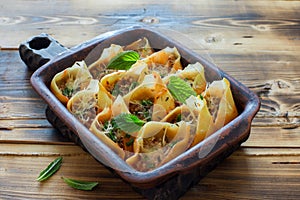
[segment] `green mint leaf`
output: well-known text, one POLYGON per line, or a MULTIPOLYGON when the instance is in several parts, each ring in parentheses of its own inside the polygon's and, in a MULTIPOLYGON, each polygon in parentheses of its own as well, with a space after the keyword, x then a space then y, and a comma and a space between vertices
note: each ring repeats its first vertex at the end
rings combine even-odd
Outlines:
POLYGON ((66 88, 62 90, 62 94, 67 97, 69 98, 72 97, 73 89, 71 88, 66 87, 66 88))
POLYGON ((182 115, 180 113, 178 116, 177 114, 176 121, 176 122, 180 122, 182 119, 182 115))
POLYGON ((126 141, 126 146, 130 146, 134 143, 134 139, 132 137, 127 143, 126 141))
POLYGON ((202 95, 203 94, 201 94, 199 95, 201 100, 205 99, 204 98, 202 95))
POLYGON ((91 190, 100 183, 96 182, 81 181, 72 179, 63 177, 61 177, 64 181, 66 183, 71 187, 79 190, 91 190))
POLYGON ((46 180, 47 179, 53 175, 60 167, 62 162, 62 157, 59 157, 57 158, 52 162, 48 165, 48 167, 41 172, 36 180, 41 182, 42 181, 46 180))
POLYGON ((145 124, 145 121, 139 119, 136 115, 124 113, 122 113, 114 118, 114 120, 119 129, 125 132, 126 133, 133 133, 139 131, 141 127, 145 124))
POLYGON ((120 53, 111 59, 107 66, 107 69, 125 70, 126 70, 130 69, 132 65, 136 63, 136 61, 140 59, 140 57, 138 53, 134 51, 125 51, 120 53))
POLYGON ((114 121, 112 120, 110 121, 106 121, 104 124, 105 135, 107 135, 113 142, 117 142, 117 138, 118 139, 115 133, 116 131, 117 133, 118 129, 114 121))
POLYGON ((170 79, 169 83, 167 86, 167 87, 172 95, 175 99, 182 103, 185 103, 186 99, 188 99, 191 95, 195 96, 197 95, 196 93, 190 85, 186 82, 180 78, 176 76, 171 76, 170 79))

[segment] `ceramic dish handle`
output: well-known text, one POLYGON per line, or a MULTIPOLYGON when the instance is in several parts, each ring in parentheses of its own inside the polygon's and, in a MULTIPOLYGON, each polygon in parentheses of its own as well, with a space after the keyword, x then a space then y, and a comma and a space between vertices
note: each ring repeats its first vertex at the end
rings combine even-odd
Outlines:
POLYGON ((62 45, 52 37, 45 33, 41 33, 40 35, 34 36, 23 43, 19 45, 19 53, 22 60, 27 66, 31 71, 34 71, 58 55, 68 50, 68 48, 67 48, 62 45))

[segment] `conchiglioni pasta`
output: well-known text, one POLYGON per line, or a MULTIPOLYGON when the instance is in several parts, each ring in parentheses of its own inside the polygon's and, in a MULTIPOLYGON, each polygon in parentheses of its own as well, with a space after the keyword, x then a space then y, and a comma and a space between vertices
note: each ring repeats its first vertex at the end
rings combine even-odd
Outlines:
POLYGON ((198 95, 199 94, 200 94, 205 90, 206 86, 206 81, 204 72, 204 68, 198 61, 197 63, 191 64, 190 64, 182 70, 178 70, 176 74, 178 76, 183 79, 184 79, 189 83, 190 83, 192 87, 198 95))
POLYGON ((126 162, 133 167, 141 171, 148 171, 153 169, 169 161, 179 155, 183 152, 187 150, 190 144, 190 127, 187 122, 181 121, 177 125, 165 122, 157 122, 153 121, 145 124, 140 131, 135 141, 134 146, 134 150, 135 154, 127 159, 126 162))
POLYGON ((209 111, 213 117, 214 125, 218 130, 220 128, 235 118, 238 114, 238 112, 230 89, 230 85, 229 81, 225 78, 221 80, 213 81, 204 93, 204 98, 206 99, 208 106, 209 111))
POLYGON ((86 89, 92 79, 92 77, 84 61, 80 61, 82 62, 76 62, 72 67, 68 68, 61 72, 55 75, 51 82, 51 84, 50 88, 52 92, 63 104, 67 104, 67 103, 71 97, 79 91, 86 89))
POLYGON ((176 47, 170 48, 171 47, 167 47, 145 58, 145 61, 148 65, 151 70, 153 70, 157 71, 160 75, 160 76, 164 77, 171 73, 175 73, 178 70, 182 69, 181 60, 180 62, 181 57, 176 47))
MULTIPOLYGON (((125 46, 114 44, 103 50, 101 57, 87 67, 84 61, 76 62, 72 67, 68 68, 54 76, 50 86, 53 93, 67 108, 73 115, 104 143, 108 146, 129 165, 139 171, 149 171, 161 166, 196 145, 235 118, 238 114, 231 91, 229 81, 225 78, 208 83, 205 74, 205 68, 198 62, 182 66, 180 54, 176 47, 168 47, 154 52, 147 38, 143 38, 125 46), (127 70, 115 68, 106 69, 117 57, 136 51, 139 56, 127 70)), ((133 59, 129 55, 126 59, 133 59)), ((122 66, 122 61, 117 63, 122 66)))
POLYGON ((124 49, 125 50, 134 50, 139 53, 142 58, 145 58, 153 53, 154 53, 154 51, 150 45, 150 44, 147 38, 143 37, 145 38, 140 39, 136 41, 131 44, 127 45, 124 49))
POLYGON ((106 67, 109 62, 112 58, 118 54, 123 51, 123 47, 119 45, 112 44, 110 47, 104 49, 100 57, 100 58, 90 65, 88 67, 89 70, 94 79, 99 79, 99 80, 105 75, 106 67))

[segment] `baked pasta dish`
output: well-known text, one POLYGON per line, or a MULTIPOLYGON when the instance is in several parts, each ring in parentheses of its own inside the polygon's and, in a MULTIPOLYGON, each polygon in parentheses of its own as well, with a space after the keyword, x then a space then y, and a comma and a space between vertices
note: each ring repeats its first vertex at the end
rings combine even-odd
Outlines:
POLYGON ((150 171, 169 161, 196 145, 235 118, 238 114, 231 91, 229 81, 225 78, 211 82, 206 81, 204 66, 198 62, 183 66, 181 56, 176 47, 167 47, 157 50, 153 49, 147 38, 142 38, 125 46, 114 44, 104 49, 99 58, 93 63, 88 65, 83 61, 78 61, 72 66, 58 73, 53 77, 50 88, 52 92, 66 107, 72 114, 103 142, 107 145, 129 165, 139 171, 150 171))

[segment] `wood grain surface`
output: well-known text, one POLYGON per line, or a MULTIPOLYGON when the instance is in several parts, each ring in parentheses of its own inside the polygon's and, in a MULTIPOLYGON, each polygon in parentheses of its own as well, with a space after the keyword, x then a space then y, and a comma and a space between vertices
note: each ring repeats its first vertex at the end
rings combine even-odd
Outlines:
POLYGON ((49 124, 45 117, 46 104, 33 90, 29 82, 31 74, 19 57, 18 48, 20 43, 35 35, 45 32, 69 48, 91 39, 102 33, 135 25, 149 26, 157 29, 182 43, 211 61, 255 92, 261 99, 261 108, 253 121, 250 137, 237 151, 223 162, 183 196, 182 199, 300 199, 300 17, 300 1, 280 1, 274 0, 256 1, 230 0, 164 1, 118 0, 114 1, 98 0, 74 1, 14 0, 8 1, 0 0, 0 157, 0 199, 144 199, 138 193, 96 161, 86 152, 63 136, 49 124), (60 170, 45 183, 40 183, 35 180, 41 170, 58 156, 64 156, 63 164, 60 170), (61 176, 82 180, 97 181, 101 184, 92 191, 81 191, 70 188, 61 180, 61 176))

